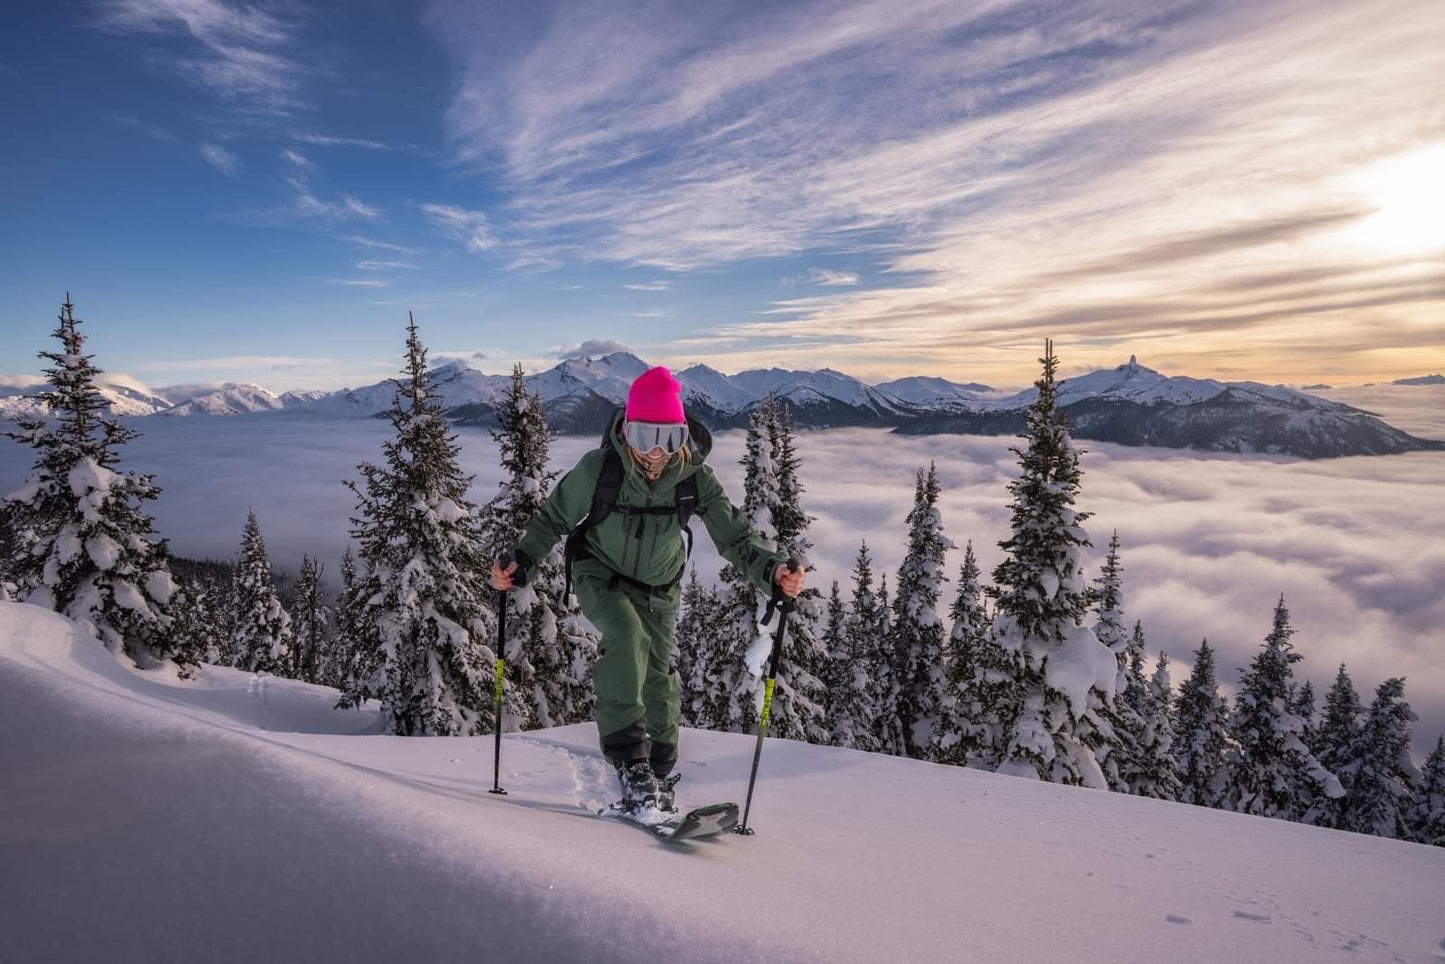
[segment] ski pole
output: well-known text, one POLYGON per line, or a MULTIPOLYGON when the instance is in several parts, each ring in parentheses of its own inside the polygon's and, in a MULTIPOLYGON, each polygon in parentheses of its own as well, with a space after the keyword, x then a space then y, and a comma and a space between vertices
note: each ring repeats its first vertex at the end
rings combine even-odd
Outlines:
POLYGON ((503 709, 505 662, 505 625, 507 602, 507 591, 497 590, 497 620, 498 628, 495 679, 494 736, 494 786, 489 792, 493 794, 506 795, 507 791, 499 786, 499 779, 503 709))
MULTIPOLYGON (((770 656, 769 667, 749 783, 742 820, 732 832, 744 835, 752 835, 755 831, 748 826, 748 818, 770 713, 785 635, 788 615, 795 607, 795 599, 783 593, 780 587, 774 586, 772 595, 764 615, 763 624, 767 624, 776 610, 779 614, 778 623, 770 656)), ((799 570, 801 563, 794 557, 790 557, 786 566, 790 572, 799 570)))

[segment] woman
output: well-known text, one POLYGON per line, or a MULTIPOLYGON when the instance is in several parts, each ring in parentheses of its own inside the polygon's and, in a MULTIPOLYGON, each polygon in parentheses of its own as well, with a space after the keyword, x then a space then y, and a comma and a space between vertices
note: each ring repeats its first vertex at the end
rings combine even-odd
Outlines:
POLYGON ((626 408, 613 416, 602 447, 588 451, 560 481, 513 550, 492 563, 491 582, 500 591, 524 584, 535 565, 585 517, 589 523, 568 543, 576 594, 584 615, 603 634, 593 672, 598 727, 604 756, 617 768, 622 789, 621 809, 633 812, 647 807, 672 812, 677 775, 670 775, 678 759, 679 683, 672 661, 681 580, 687 555, 681 533, 688 505, 703 521, 720 554, 766 594, 776 582, 781 592, 795 598, 803 589, 803 570, 791 571, 728 498, 706 460, 713 442, 707 429, 683 410, 680 385, 666 368, 656 367, 639 376, 630 388, 626 408), (608 510, 606 499, 594 506, 599 490, 617 492, 608 510))

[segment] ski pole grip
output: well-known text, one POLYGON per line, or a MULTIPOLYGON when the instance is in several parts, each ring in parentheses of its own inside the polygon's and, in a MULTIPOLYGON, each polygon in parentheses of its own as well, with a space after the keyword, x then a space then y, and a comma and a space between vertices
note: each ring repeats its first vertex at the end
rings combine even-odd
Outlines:
POLYGON ((514 588, 524 587, 527 582, 527 571, 532 561, 522 551, 513 550, 504 553, 498 557, 498 564, 504 572, 510 564, 516 563, 517 568, 511 575, 514 588))

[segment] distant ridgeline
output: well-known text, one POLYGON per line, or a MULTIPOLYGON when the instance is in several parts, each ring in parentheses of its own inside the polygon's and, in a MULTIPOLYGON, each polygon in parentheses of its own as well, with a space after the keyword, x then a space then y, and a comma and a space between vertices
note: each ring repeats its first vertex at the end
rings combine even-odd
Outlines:
MULTIPOLYGON (((1368 411, 1283 386, 1166 376, 1131 359, 1128 363, 1059 382, 1059 400, 1075 437, 1130 445, 1319 458, 1445 450, 1445 441, 1418 438, 1392 427, 1368 411)), ((977 383, 962 384, 935 377, 911 377, 873 386, 839 371, 750 370, 730 376, 700 364, 679 372, 688 406, 714 429, 746 428, 753 412, 771 392, 791 409, 797 428, 882 427, 913 435, 948 434, 1013 435, 1024 430, 1024 413, 1037 390, 1008 393, 977 383)), ((391 406, 394 388, 389 381, 335 392, 290 392, 278 396, 253 385, 231 385, 201 394, 160 389, 148 394, 117 386, 104 389, 116 415, 215 415, 265 413, 338 417, 377 417, 391 406)), ((600 434, 614 406, 624 401, 630 382, 650 366, 632 353, 619 352, 595 358, 570 359, 526 379, 529 390, 541 394, 552 430, 565 435, 600 434)), ((495 427, 510 377, 481 373, 457 361, 434 367, 428 374, 449 419, 458 424, 495 427)), ((0 397, 0 417, 29 415, 30 402, 11 388, 9 397, 0 397)), ((1435 384, 1445 379, 1435 375, 1396 384, 1435 384)))

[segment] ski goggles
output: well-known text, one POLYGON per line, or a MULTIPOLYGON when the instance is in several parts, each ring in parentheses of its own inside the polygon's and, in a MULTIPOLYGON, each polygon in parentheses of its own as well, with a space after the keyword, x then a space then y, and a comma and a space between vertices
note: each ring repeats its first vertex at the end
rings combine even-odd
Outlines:
POLYGON ((623 433, 626 440, 633 448, 645 454, 656 448, 661 448, 671 455, 687 444, 689 434, 687 425, 679 423, 659 423, 640 421, 626 421, 624 425, 623 433))

